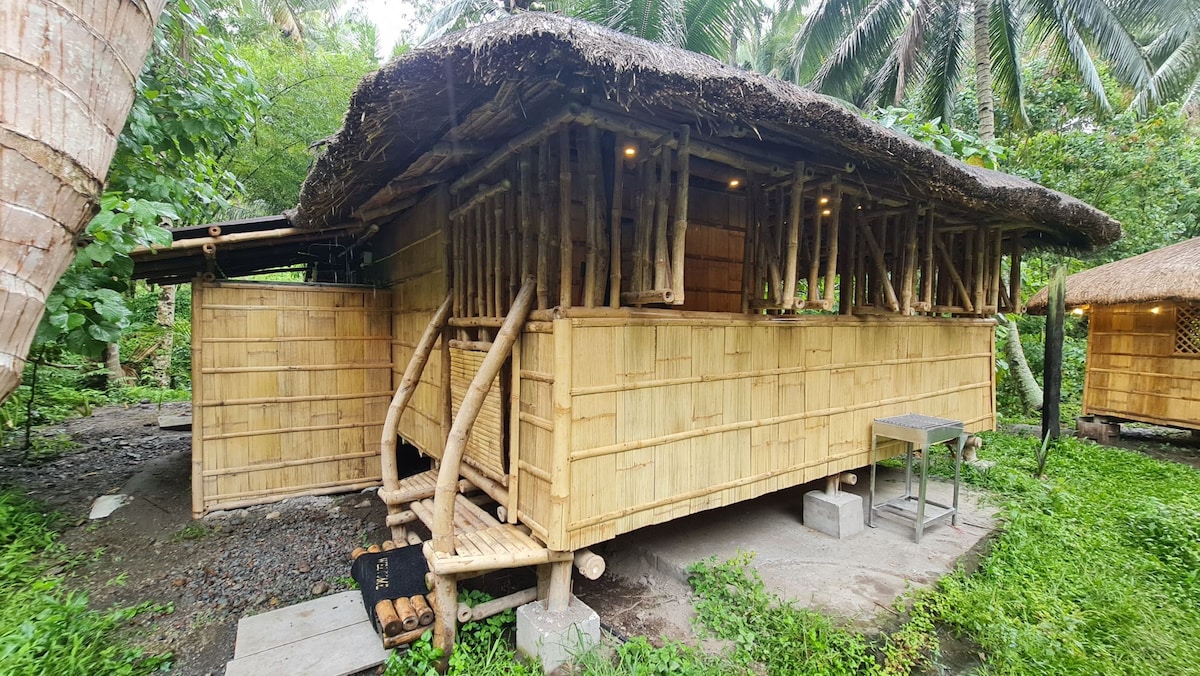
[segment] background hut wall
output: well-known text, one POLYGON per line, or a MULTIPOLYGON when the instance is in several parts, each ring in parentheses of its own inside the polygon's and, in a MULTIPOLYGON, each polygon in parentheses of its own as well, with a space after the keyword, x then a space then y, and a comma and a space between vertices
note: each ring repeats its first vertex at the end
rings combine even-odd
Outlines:
POLYGON ((1165 302, 1158 304, 1106 306, 1094 306, 1090 312, 1087 362, 1082 411, 1086 414, 1104 415, 1145 422, 1200 430, 1200 307, 1165 302))
POLYGON ((208 511, 275 501, 285 497, 347 491, 372 485, 380 480, 378 441, 391 393, 391 291, 345 286, 194 282, 193 286, 193 512, 198 516, 208 511))
POLYGON ((910 411, 964 420, 970 430, 992 429, 995 418, 993 399, 993 321, 917 318, 859 319, 816 317, 786 323, 742 319, 580 318, 555 320, 553 334, 527 334, 522 338, 519 477, 522 520, 543 532, 554 549, 575 550, 644 526, 747 499, 868 464, 870 420, 910 411), (556 355, 556 342, 566 340, 575 359, 565 366, 556 355), (559 392, 567 393, 569 410, 554 407, 559 392), (565 501, 561 518, 554 510, 565 501))

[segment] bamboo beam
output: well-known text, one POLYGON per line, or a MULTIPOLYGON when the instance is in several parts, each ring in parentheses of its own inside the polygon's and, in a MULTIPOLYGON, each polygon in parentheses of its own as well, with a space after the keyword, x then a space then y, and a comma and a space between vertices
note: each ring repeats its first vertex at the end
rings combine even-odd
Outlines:
POLYGON ((962 307, 969 313, 974 311, 974 305, 961 277, 958 272, 950 255, 941 239, 934 237, 935 245, 943 270, 948 273, 954 287, 957 291, 962 301, 962 307))
MULTIPOLYGON (((537 193, 539 197, 538 212, 537 251, 537 271, 536 275, 537 285, 537 308, 542 309, 549 307, 548 275, 549 269, 549 244, 550 240, 549 227, 550 218, 549 214, 550 202, 549 177, 550 145, 547 141, 539 145, 537 193)), ((516 296, 514 290, 511 296, 516 296)))
POLYGON ((444 171, 405 179, 395 178, 361 204, 352 215, 357 219, 365 222, 376 218, 376 214, 384 212, 390 207, 389 202, 399 196, 427 187, 444 183, 453 177, 453 171, 444 171))
POLYGON ((624 151, 625 142, 623 136, 618 134, 615 139, 614 148, 614 167, 612 208, 610 230, 609 301, 610 307, 617 308, 621 305, 621 279, 622 275, 621 242, 623 211, 624 169, 625 156, 624 151))
POLYGON ((822 294, 823 306, 826 311, 833 309, 835 283, 837 272, 838 253, 842 199, 842 194, 839 175, 835 174, 831 177, 832 206, 831 211, 827 264, 826 268, 824 289, 822 294))
POLYGON ((658 304, 674 304, 674 294, 672 289, 659 289, 655 290, 624 292, 620 293, 620 300, 622 304, 629 305, 658 304))
MULTIPOLYGON (((784 283, 782 308, 787 309, 794 309, 797 303, 796 294, 798 267, 798 257, 803 215, 803 191, 806 178, 805 162, 795 162, 791 190, 789 220, 787 226, 787 247, 785 259, 783 278, 784 283)), ((781 202, 779 211, 783 211, 781 202)))
MULTIPOLYGON (((398 427, 401 417, 417 388, 422 373, 435 344, 449 315, 452 302, 452 294, 448 294, 446 298, 434 314, 421 337, 389 406, 385 419, 381 435, 381 469, 384 485, 383 491, 394 492, 400 490, 396 453, 398 427)), ((395 527, 393 531, 393 539, 403 539, 405 534, 403 527, 395 527)), ((448 370, 449 364, 443 364, 443 369, 448 370)), ((380 496, 387 502, 382 491, 380 496)))
POLYGON ((502 327, 495 337, 494 344, 481 364, 461 402, 441 458, 434 500, 434 520, 431 540, 434 551, 446 554, 454 554, 453 516, 460 468, 468 437, 494 380, 508 358, 522 325, 528 317, 536 290, 536 281, 526 278, 502 327))
POLYGON ((690 154, 691 142, 690 127, 685 124, 679 128, 677 157, 678 161, 677 184, 674 226, 672 232, 670 265, 671 264, 671 287, 674 292, 673 304, 680 305, 685 303, 684 273, 686 250, 686 235, 688 224, 688 210, 690 171, 690 154))
POLYGON ((503 145, 495 152, 453 183, 449 189, 455 194, 461 192, 498 169, 513 155, 550 137, 580 116, 581 108, 576 104, 570 104, 541 123, 530 128, 503 145))
POLYGON ((481 185, 478 192, 476 194, 449 213, 449 219, 455 220, 460 218, 471 210, 475 208, 480 204, 490 199, 511 189, 512 185, 508 179, 504 179, 492 186, 481 185))
POLYGON ((656 200, 656 213, 654 227, 654 289, 668 288, 670 284, 670 266, 668 244, 668 224, 669 190, 671 182, 671 152, 665 151, 660 158, 660 172, 656 200))
POLYGON ((572 307, 572 288, 573 246, 570 223, 571 209, 570 126, 564 124, 559 133, 559 214, 560 279, 559 302, 560 307, 572 307))

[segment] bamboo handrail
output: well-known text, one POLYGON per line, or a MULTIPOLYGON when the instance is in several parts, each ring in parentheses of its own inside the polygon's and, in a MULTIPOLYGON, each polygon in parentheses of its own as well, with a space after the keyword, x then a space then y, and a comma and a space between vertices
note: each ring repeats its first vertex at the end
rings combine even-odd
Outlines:
POLYGON ((503 325, 495 337, 493 347, 487 354, 474 377, 460 405, 441 458, 435 495, 434 523, 432 529, 432 545, 435 552, 454 554, 454 536, 453 529, 454 503, 461 463, 468 437, 493 382, 508 357, 522 325, 528 317, 536 292, 536 279, 526 278, 503 325))
MULTIPOLYGON (((403 377, 389 406, 381 435, 381 469, 385 491, 395 491, 399 489, 399 479, 395 453, 398 428, 402 414, 409 403, 419 383, 423 370, 449 316, 454 295, 451 291, 430 320, 406 369, 403 377)), ((442 369, 449 369, 449 364, 443 364, 442 369)))

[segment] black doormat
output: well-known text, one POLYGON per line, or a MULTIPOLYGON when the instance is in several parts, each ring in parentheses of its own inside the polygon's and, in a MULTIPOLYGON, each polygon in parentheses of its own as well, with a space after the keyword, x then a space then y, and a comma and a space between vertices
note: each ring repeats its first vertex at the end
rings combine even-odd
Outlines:
POLYGON ((363 553, 351 565, 351 575, 358 584, 363 598, 365 609, 376 631, 382 631, 374 611, 376 604, 381 600, 428 594, 425 581, 428 565, 420 545, 410 546, 377 553, 363 553))

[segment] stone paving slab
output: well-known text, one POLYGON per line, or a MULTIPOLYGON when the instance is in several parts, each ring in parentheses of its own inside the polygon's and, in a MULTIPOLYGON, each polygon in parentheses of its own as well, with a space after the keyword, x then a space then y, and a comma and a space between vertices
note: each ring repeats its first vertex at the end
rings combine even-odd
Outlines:
POLYGON ((361 594, 356 591, 346 591, 240 620, 233 661, 226 665, 226 676, 251 676, 259 674, 278 673, 293 676, 344 676, 381 664, 388 655, 370 624, 362 604, 361 594))

